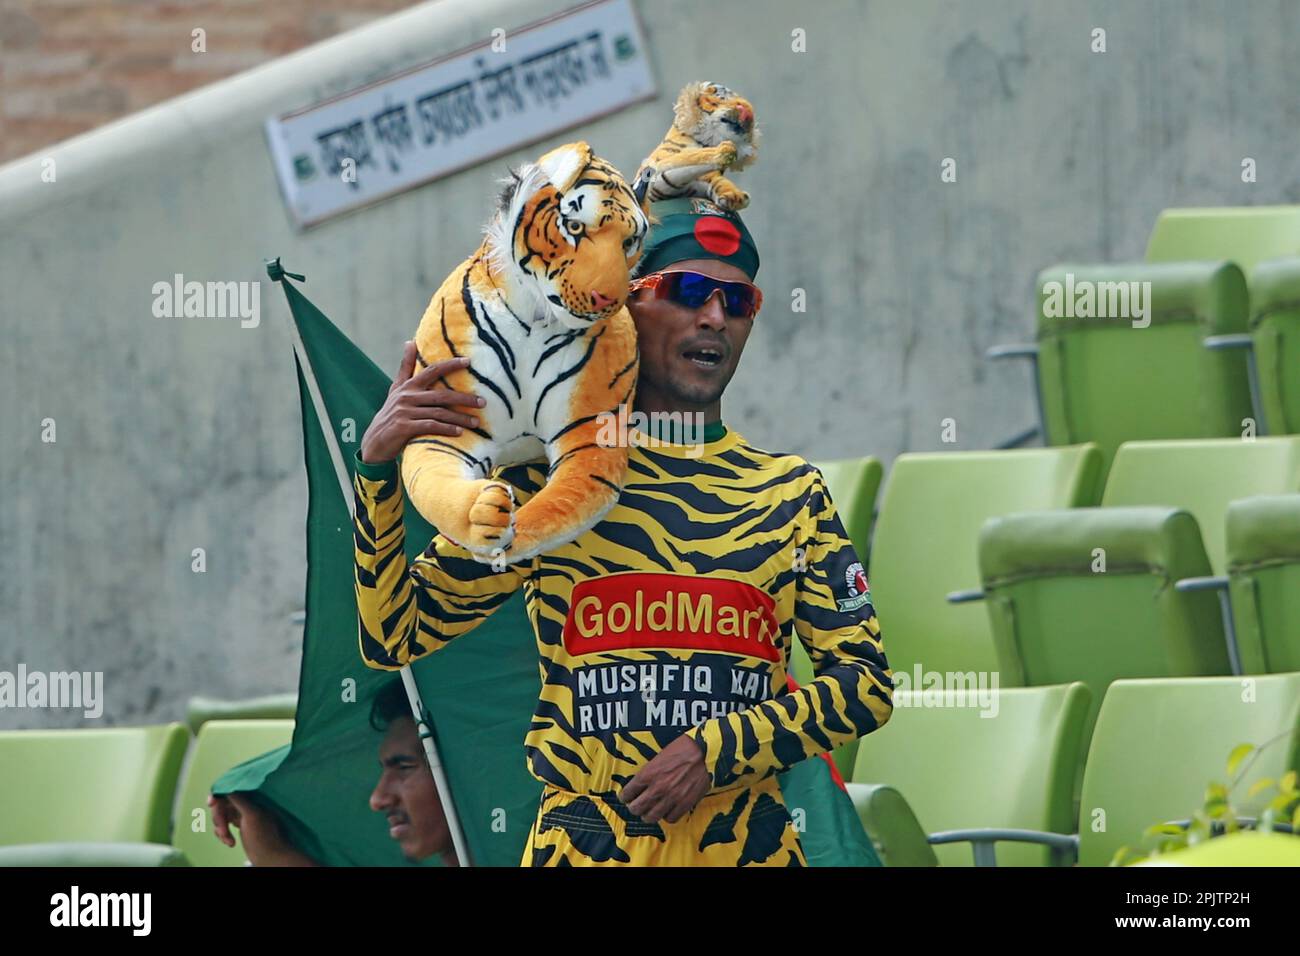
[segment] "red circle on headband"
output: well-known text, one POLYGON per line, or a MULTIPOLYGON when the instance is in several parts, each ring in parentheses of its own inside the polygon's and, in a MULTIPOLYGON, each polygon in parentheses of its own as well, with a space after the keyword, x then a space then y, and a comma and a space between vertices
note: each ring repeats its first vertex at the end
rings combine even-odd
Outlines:
POLYGON ((693 232, 696 240, 705 250, 716 255, 729 256, 735 253, 740 247, 740 232, 732 222, 720 216, 703 216, 696 221, 693 232))

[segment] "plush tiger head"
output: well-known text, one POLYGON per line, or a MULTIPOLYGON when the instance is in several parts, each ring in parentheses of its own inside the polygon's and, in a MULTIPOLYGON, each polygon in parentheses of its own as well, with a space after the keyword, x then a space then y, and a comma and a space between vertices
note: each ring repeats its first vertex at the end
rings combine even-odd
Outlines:
POLYGON ((515 314, 543 321, 551 318, 567 328, 581 330, 623 308, 627 297, 630 272, 640 255, 649 224, 643 205, 646 185, 640 184, 636 193, 611 164, 593 155, 585 141, 560 146, 512 174, 501 197, 497 214, 488 227, 489 246, 498 272, 506 277, 506 295, 515 314))
POLYGON ((748 100, 721 84, 709 82, 697 82, 686 85, 681 91, 674 107, 674 127, 703 146, 716 146, 729 139, 737 146, 737 158, 730 168, 738 171, 750 164, 756 156, 756 147, 759 135, 753 108, 748 100))

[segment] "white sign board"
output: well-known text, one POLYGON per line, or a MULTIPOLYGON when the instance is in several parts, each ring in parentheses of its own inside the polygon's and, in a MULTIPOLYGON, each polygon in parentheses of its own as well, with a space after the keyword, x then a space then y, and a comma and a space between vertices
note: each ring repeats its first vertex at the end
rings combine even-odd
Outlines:
POLYGON ((645 40, 630 0, 597 0, 509 33, 503 32, 477 45, 299 111, 267 119, 266 132, 283 194, 295 223, 306 226, 441 177, 656 95, 645 40))

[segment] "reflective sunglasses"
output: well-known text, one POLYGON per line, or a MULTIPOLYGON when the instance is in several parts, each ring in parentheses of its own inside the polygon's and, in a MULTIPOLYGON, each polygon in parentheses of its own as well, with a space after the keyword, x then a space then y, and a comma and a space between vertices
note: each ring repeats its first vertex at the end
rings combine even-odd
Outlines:
POLYGON ((759 310, 762 302, 762 293, 758 287, 746 281, 726 281, 689 270, 655 272, 635 280, 628 286, 632 293, 646 288, 651 290, 654 298, 667 299, 686 308, 695 309, 701 308, 716 292, 721 291, 726 314, 731 317, 753 319, 759 310))

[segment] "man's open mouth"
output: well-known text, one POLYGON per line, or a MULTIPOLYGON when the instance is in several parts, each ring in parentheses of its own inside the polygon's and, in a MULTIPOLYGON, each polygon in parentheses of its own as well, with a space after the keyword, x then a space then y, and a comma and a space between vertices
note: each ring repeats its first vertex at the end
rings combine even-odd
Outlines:
POLYGON ((724 357, 721 350, 706 347, 683 352, 683 357, 700 367, 707 368, 715 368, 721 364, 724 357))

